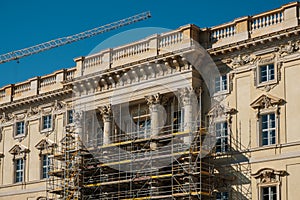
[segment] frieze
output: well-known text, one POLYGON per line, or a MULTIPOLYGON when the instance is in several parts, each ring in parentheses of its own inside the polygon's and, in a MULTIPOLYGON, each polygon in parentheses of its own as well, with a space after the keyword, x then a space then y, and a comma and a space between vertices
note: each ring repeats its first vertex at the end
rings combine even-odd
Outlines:
POLYGON ((299 51, 300 47, 300 41, 295 42, 289 41, 288 44, 285 45, 281 45, 281 46, 277 48, 279 56, 279 57, 283 57, 287 55, 291 54, 297 51, 299 51))

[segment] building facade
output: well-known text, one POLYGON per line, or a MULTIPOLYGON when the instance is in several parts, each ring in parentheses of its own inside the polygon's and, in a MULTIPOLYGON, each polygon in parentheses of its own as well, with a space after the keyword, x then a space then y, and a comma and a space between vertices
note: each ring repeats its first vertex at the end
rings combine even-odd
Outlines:
POLYGON ((300 138, 298 133, 300 116, 299 90, 300 79, 296 76, 300 69, 300 49, 299 2, 294 2, 273 10, 253 16, 242 17, 228 23, 208 28, 200 28, 194 25, 187 25, 173 31, 148 37, 136 42, 75 59, 76 66, 19 83, 0 88, 0 199, 115 199, 211 199, 224 200, 228 199, 297 200, 300 193, 296 188, 300 182, 300 138))

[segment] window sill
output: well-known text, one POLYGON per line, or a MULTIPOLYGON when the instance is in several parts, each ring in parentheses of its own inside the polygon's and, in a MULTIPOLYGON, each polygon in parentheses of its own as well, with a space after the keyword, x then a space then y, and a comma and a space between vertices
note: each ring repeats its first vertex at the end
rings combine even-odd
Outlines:
POLYGON ((224 95, 229 94, 229 90, 225 90, 223 91, 215 92, 213 95, 213 97, 224 95))
POLYGON ((277 83, 277 80, 276 79, 272 80, 263 82, 258 82, 257 84, 257 88, 259 88, 267 86, 273 85, 277 83))
POLYGON ((27 135, 25 133, 23 134, 14 135, 14 139, 22 139, 27 135))
POLYGON ((47 133, 53 131, 53 129, 51 128, 46 128, 48 129, 43 129, 39 132, 43 133, 47 133))

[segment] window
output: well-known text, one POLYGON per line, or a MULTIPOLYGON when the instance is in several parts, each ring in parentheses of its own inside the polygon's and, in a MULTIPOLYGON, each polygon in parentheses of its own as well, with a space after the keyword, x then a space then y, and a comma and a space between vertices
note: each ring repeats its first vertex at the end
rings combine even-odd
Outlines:
POLYGON ((15 162, 15 181, 16 183, 23 182, 24 170, 24 160, 22 159, 16 159, 15 162))
POLYGON ((50 129, 52 126, 52 116, 50 115, 45 115, 47 116, 43 116, 43 124, 42 128, 45 129, 50 129))
POLYGON ((225 152, 229 151, 228 150, 228 135, 227 122, 218 122, 220 123, 216 123, 216 153, 225 152))
POLYGON ((227 75, 225 74, 226 75, 222 75, 215 78, 215 92, 218 93, 216 92, 226 91, 227 89, 227 75))
POLYGON ((173 113, 173 132, 177 132, 181 131, 184 117, 183 116, 184 112, 180 111, 177 111, 173 113))
POLYGON ((270 81, 275 79, 275 75, 274 64, 270 64, 268 65, 264 65, 259 67, 260 77, 260 83, 262 83, 270 81))
POLYGON ((47 155, 43 155, 42 158, 42 178, 49 178, 49 175, 48 174, 50 170, 50 161, 51 163, 49 155, 45 154, 47 155))
POLYGON ((74 117, 73 113, 74 115, 74 110, 68 110, 67 113, 67 124, 70 124, 74 122, 74 117))
POLYGON ((151 122, 151 120, 149 119, 144 119, 146 120, 142 120, 138 122, 139 124, 139 132, 140 136, 142 134, 146 135, 144 136, 146 137, 150 136, 151 122))
POLYGON ((269 114, 261 115, 261 128, 262 144, 263 146, 268 145, 275 144, 276 142, 276 131, 275 114, 273 113, 271 114, 269 114))
POLYGON ((216 195, 216 200, 228 200, 229 198, 229 193, 227 192, 218 192, 216 195))
POLYGON ((276 186, 270 186, 268 187, 263 187, 262 190, 262 200, 277 200, 277 190, 276 186))
POLYGON ((16 123, 16 134, 15 135, 17 136, 25 134, 25 122, 24 121, 20 121, 16 123))

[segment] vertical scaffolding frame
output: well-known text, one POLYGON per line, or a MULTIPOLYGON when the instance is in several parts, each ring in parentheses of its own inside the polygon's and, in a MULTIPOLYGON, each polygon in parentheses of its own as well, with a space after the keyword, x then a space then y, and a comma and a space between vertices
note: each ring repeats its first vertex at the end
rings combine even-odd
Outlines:
MULTIPOLYGON (((84 148, 78 134, 74 132, 74 127, 66 127, 65 137, 61 140, 61 146, 56 151, 52 157, 53 158, 49 182, 49 191, 52 195, 51 199, 105 199, 110 200, 114 199, 131 200, 156 199, 211 199, 213 188, 212 177, 214 172, 212 163, 210 163, 210 157, 203 157, 203 155, 209 154, 202 146, 203 137, 211 137, 209 133, 202 127, 200 118, 196 121, 192 122, 196 128, 192 131, 184 131, 180 128, 175 130, 173 122, 169 125, 162 127, 160 135, 153 137, 149 134, 142 134, 138 137, 140 129, 135 132, 119 132, 117 139, 115 135, 111 136, 112 144, 104 145, 96 141, 90 142, 94 145, 84 148), (186 144, 183 142, 185 137, 193 138, 192 144, 186 144), (152 142, 158 144, 158 149, 154 150, 149 147, 152 142), (169 163, 166 166, 158 167, 161 162, 169 163)), ((177 127, 182 126, 178 123, 177 127)))

